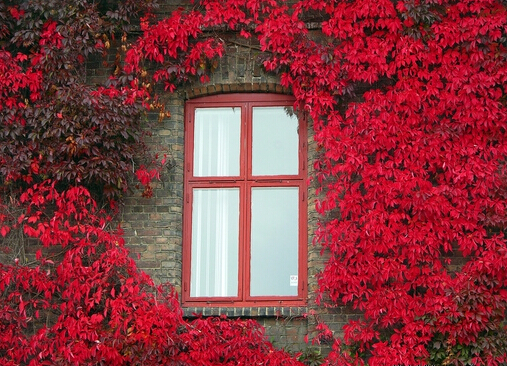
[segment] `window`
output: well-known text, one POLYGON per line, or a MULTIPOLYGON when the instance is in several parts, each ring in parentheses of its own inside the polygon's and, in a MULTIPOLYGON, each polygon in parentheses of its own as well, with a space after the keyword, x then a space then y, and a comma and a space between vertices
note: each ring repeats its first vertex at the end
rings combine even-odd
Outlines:
POLYGON ((306 225, 306 127, 292 111, 293 100, 290 96, 265 94, 233 94, 200 98, 187 102, 185 124, 185 184, 183 270, 183 303, 188 306, 219 306, 300 305, 304 303, 306 291, 306 225))

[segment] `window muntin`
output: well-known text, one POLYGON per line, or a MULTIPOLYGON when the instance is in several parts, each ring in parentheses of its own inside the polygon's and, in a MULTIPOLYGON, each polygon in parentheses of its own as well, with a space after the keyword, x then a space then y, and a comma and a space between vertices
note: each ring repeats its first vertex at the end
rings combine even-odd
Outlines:
POLYGON ((212 306, 225 303, 229 306, 270 305, 299 305, 304 303, 306 290, 306 212, 305 187, 306 130, 292 111, 293 99, 287 96, 264 94, 242 94, 207 97, 187 102, 186 115, 185 188, 183 280, 183 303, 189 306, 212 306))

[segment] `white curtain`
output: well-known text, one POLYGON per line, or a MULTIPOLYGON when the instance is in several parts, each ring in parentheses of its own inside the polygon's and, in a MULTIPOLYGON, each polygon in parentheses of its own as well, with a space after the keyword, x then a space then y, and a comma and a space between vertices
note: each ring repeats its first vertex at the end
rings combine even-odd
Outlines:
MULTIPOLYGON (((239 203, 239 188, 195 188, 193 192, 191 264, 191 297, 222 297, 237 296, 238 280, 239 203)), ((199 108, 195 109, 194 132, 194 168, 193 175, 197 177, 232 177, 240 175, 240 165, 239 161, 240 149, 241 114, 240 108, 199 108)))
POLYGON ((238 176, 240 171, 239 157, 240 155, 240 119, 241 117, 239 108, 196 108, 195 113, 194 142, 194 176, 199 177, 211 177, 238 176))
POLYGON ((194 189, 192 217, 192 238, 191 297, 228 297, 237 295, 238 281, 238 249, 239 227, 239 188, 231 188, 215 189, 214 188, 194 189))

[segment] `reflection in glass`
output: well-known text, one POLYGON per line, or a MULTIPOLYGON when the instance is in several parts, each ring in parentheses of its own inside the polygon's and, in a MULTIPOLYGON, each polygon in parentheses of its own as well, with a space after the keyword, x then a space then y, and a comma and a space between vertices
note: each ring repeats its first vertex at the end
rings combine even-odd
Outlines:
POLYGON ((195 297, 216 297, 237 296, 238 286, 238 249, 239 227, 239 188, 207 189, 193 189, 191 263, 191 275, 190 296, 195 297))
POLYGON ((298 265, 298 187, 281 187, 277 188, 267 187, 254 187, 252 191, 251 245, 251 269, 250 292, 251 296, 296 296, 298 288, 297 283, 298 265))
POLYGON ((240 152, 240 126, 241 112, 240 108, 196 108, 195 113, 194 144, 194 176, 238 176, 240 173, 240 166, 239 162, 240 152))
POLYGON ((252 174, 256 176, 263 175, 298 175, 298 119, 294 114, 290 115, 287 112, 287 107, 253 107, 252 166, 252 174))

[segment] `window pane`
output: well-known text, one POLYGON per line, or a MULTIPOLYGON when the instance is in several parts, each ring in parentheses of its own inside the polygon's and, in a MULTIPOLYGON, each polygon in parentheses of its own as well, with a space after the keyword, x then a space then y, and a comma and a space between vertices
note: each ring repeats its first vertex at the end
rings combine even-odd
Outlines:
POLYGON ((290 109, 287 107, 255 107, 253 110, 252 174, 255 175, 298 175, 298 119, 294 114, 289 115, 290 109))
POLYGON ((224 189, 193 189, 192 221, 191 270, 191 280, 190 293, 192 297, 214 297, 237 296, 238 284, 238 249, 239 227, 239 188, 226 188, 224 189))
POLYGON ((273 295, 278 296, 297 296, 298 286, 298 199, 299 195, 297 187, 290 187, 272 188, 258 187, 252 189, 251 250, 251 270, 250 293, 253 296, 273 295))
POLYGON ((234 108, 196 108, 195 113, 194 142, 194 176, 238 176, 240 173, 240 166, 239 162, 240 152, 240 118, 241 113, 240 108, 234 108))

